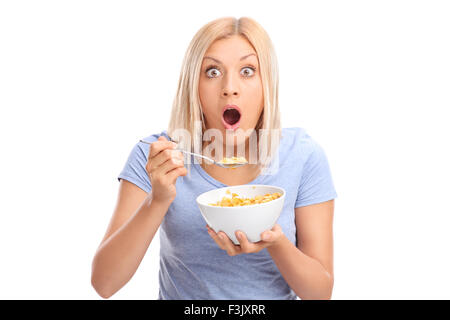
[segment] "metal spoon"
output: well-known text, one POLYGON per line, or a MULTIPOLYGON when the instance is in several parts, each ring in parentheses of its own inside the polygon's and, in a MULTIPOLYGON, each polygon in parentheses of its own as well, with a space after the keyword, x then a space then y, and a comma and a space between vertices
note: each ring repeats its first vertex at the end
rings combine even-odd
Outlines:
MULTIPOLYGON (((177 149, 172 149, 175 150, 180 151, 180 152, 202 158, 214 164, 223 168, 236 168, 248 164, 248 162, 242 163, 233 163, 227 164, 216 161, 214 159, 201 155, 202 154, 193 153, 186 151, 185 150, 176 148, 177 149)), ((145 140, 141 140, 139 141, 150 145, 152 144, 152 142, 144 141, 145 140)))

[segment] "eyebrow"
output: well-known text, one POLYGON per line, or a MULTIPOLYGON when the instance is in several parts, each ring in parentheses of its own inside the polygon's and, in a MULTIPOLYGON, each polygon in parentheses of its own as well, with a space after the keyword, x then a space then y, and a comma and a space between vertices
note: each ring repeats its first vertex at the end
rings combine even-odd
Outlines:
MULTIPOLYGON (((202 59, 210 59, 214 61, 219 64, 222 64, 222 62, 214 58, 207 56, 206 56, 202 59)), ((245 59, 248 58, 248 57, 253 55, 256 56, 256 54, 252 53, 249 54, 240 58, 240 62, 241 61, 245 59)))

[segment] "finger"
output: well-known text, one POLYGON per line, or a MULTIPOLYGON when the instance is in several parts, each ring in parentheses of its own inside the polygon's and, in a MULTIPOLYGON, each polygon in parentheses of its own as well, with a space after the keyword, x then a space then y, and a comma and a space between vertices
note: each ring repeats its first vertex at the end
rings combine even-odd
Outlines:
POLYGON ((172 149, 176 147, 176 143, 169 141, 167 141, 163 136, 162 138, 166 140, 160 140, 161 136, 157 141, 153 142, 150 146, 149 156, 148 159, 154 158, 154 157, 162 151, 168 148, 172 148, 172 149))
POLYGON ((218 236, 213 229, 208 226, 207 227, 208 233, 211 237, 216 243, 219 247, 220 249, 225 250, 225 248, 223 244, 221 239, 218 236))
POLYGON ((149 172, 149 177, 152 183, 159 181, 159 183, 167 186, 174 183, 176 179, 179 175, 184 174, 184 171, 182 170, 174 172, 177 168, 184 168, 184 164, 182 160, 176 159, 169 159, 163 164, 156 168, 151 168, 149 172))
POLYGON ((172 157, 168 159, 163 163, 159 166, 157 168, 153 169, 153 173, 157 171, 161 174, 165 175, 171 171, 175 169, 180 167, 184 167, 184 161, 174 157, 172 157))
POLYGON ((149 171, 152 171, 156 169, 164 163, 170 159, 176 159, 183 160, 183 157, 182 157, 180 152, 178 151, 176 152, 169 148, 167 148, 163 150, 158 154, 149 160, 148 167, 149 165, 149 171))
POLYGON ((218 234, 218 235, 222 242, 228 255, 230 256, 234 256, 239 253, 240 249, 240 247, 235 245, 234 244, 231 240, 224 232, 220 231, 218 234))
POLYGON ((273 228, 272 229, 273 232, 278 233, 283 233, 282 230, 281 226, 279 224, 275 224, 273 228))
POLYGON ((277 224, 270 230, 267 230, 262 233, 261 236, 262 241, 268 242, 272 242, 277 240, 282 233, 282 231, 281 227, 277 224))
POLYGON ((184 157, 182 153, 183 152, 181 152, 177 150, 173 150, 172 152, 172 156, 179 159, 184 161, 184 157))
POLYGON ((247 253, 256 252, 256 248, 255 244, 251 243, 247 238, 244 232, 240 231, 236 231, 236 233, 235 233, 238 240, 239 241, 242 252, 247 253))
POLYGON ((265 242, 272 242, 274 239, 275 238, 273 232, 269 230, 265 231, 261 234, 261 240, 265 242))
POLYGON ((167 173, 167 178, 170 183, 175 183, 176 179, 181 176, 186 176, 187 172, 187 169, 183 166, 172 170, 167 173))

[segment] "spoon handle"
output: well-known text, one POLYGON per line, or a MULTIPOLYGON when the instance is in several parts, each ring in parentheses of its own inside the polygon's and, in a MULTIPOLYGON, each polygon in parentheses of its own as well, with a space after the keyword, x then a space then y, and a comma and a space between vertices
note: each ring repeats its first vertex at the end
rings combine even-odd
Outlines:
POLYGON ((196 153, 192 153, 181 149, 174 149, 179 151, 180 151, 180 152, 202 158, 213 163, 217 163, 212 159, 210 158, 196 153))
MULTIPOLYGON (((180 152, 202 158, 213 163, 217 163, 212 159, 210 158, 196 153, 192 153, 182 149, 176 148, 177 149, 172 149, 175 150, 180 151, 180 152)), ((152 142, 144 141, 145 140, 141 140, 139 141, 150 145, 152 144, 152 142)))

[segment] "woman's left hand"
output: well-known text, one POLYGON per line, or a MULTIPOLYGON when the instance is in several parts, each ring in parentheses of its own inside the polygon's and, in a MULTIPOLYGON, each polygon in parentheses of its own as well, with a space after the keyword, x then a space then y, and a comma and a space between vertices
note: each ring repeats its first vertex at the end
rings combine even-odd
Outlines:
POLYGON ((263 249, 271 246, 278 243, 284 235, 281 228, 279 224, 275 224, 275 226, 270 230, 264 231, 261 235, 262 240, 254 243, 249 242, 245 234, 241 231, 236 231, 236 237, 241 245, 235 245, 231 240, 224 232, 220 231, 217 233, 207 225, 208 232, 209 234, 221 249, 225 250, 229 256, 234 256, 238 254, 247 253, 255 253, 260 251, 263 249))

